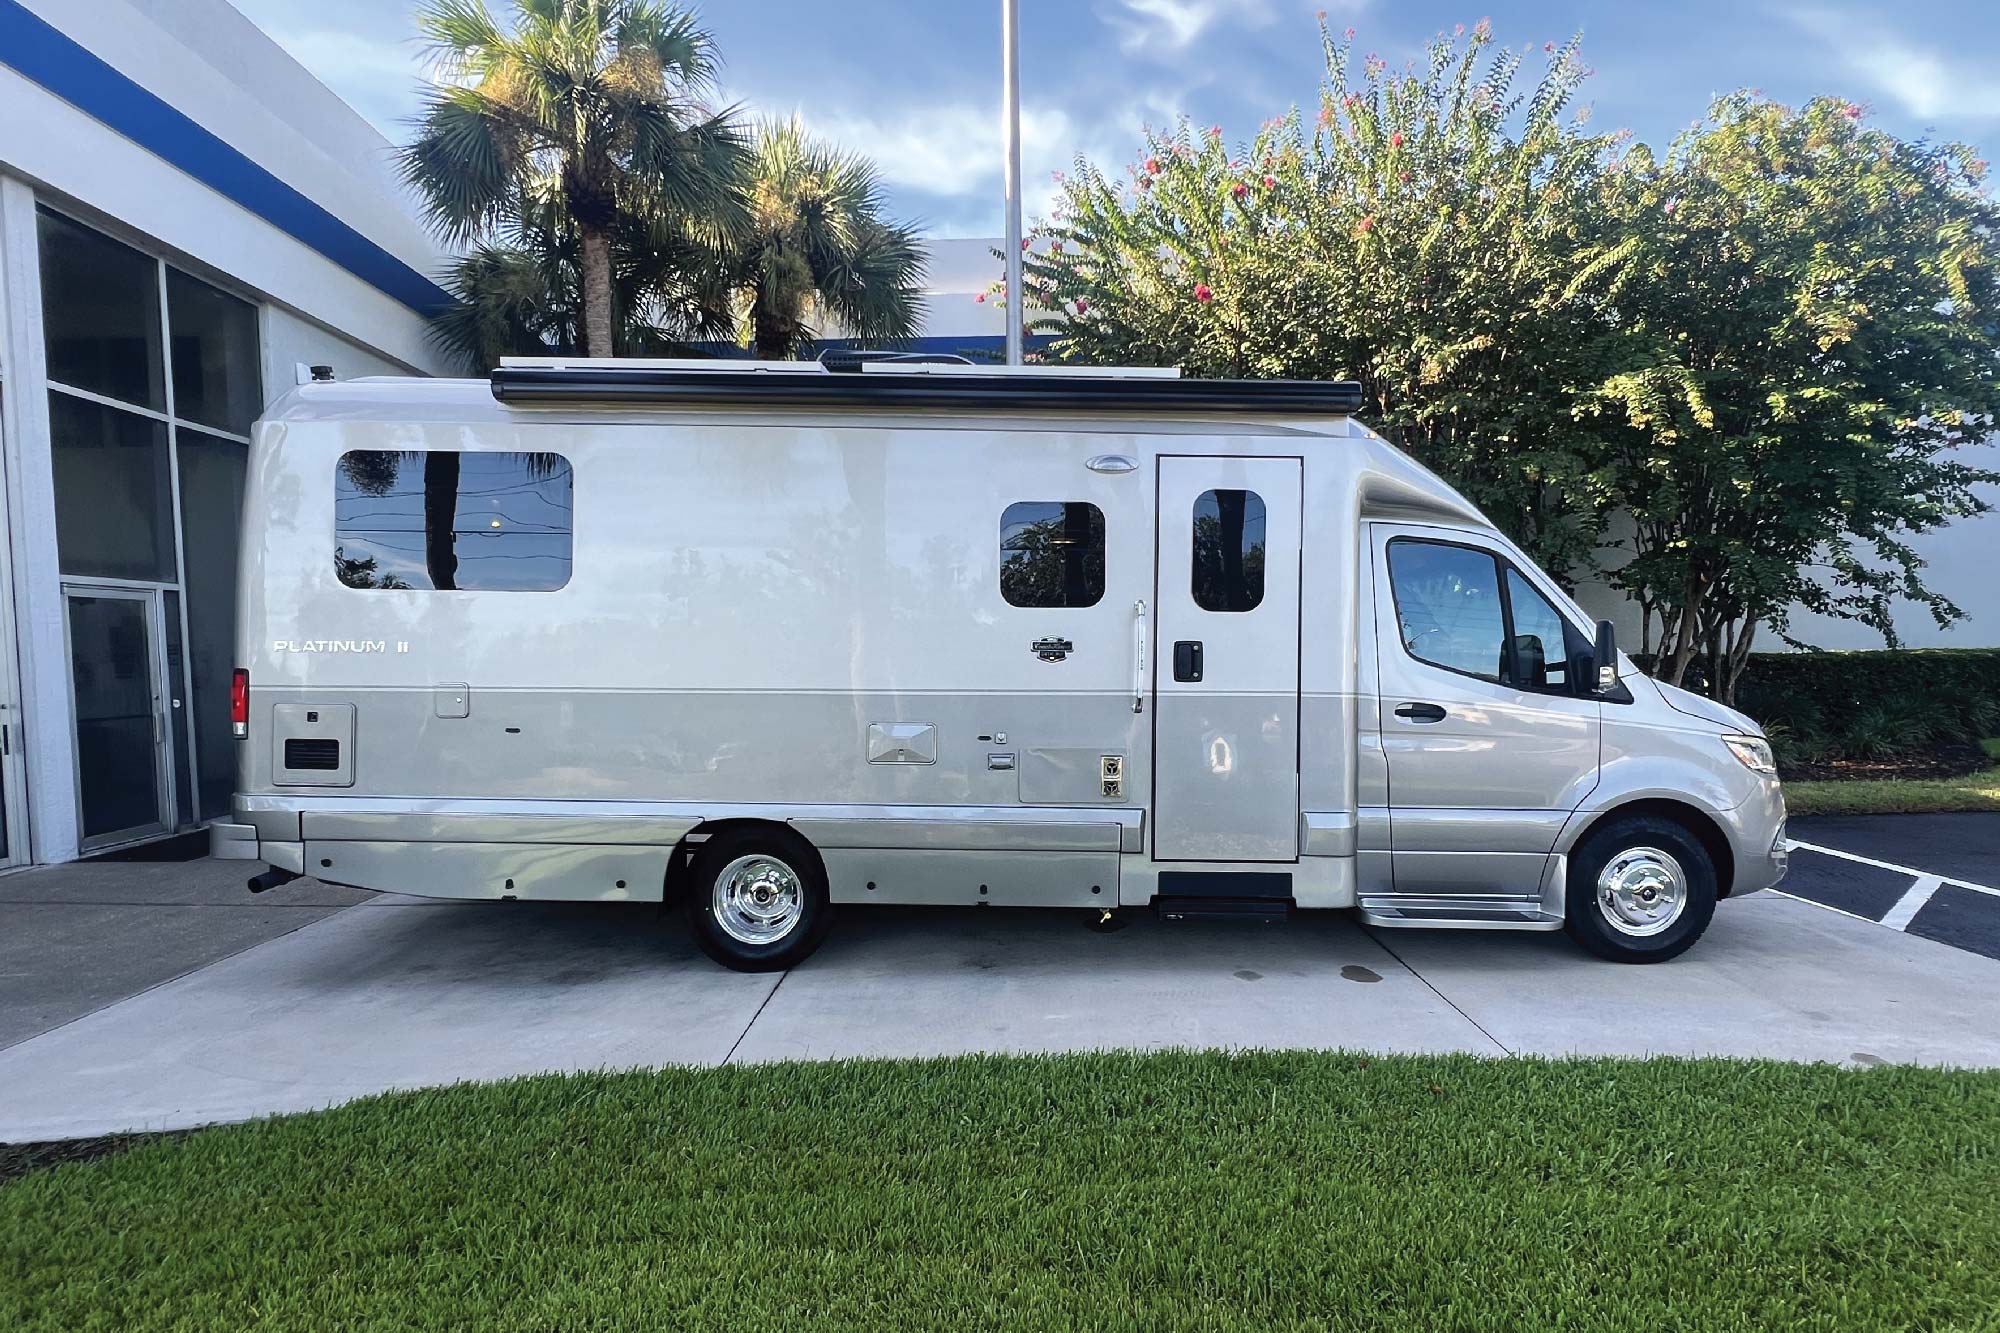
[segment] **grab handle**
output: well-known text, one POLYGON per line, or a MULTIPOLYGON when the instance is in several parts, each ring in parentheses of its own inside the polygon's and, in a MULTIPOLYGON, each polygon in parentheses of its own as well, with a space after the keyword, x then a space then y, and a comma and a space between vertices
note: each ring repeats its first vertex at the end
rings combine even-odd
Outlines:
POLYGON ((1134 652, 1132 685, 1133 697, 1132 710, 1136 715, 1143 712, 1147 633, 1146 628, 1146 604, 1142 599, 1134 602, 1134 652))

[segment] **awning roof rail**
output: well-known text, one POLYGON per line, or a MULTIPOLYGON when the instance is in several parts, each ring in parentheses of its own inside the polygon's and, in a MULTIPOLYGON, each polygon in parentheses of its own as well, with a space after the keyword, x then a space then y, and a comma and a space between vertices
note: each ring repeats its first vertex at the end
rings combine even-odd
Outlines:
POLYGON ((1351 381, 1185 379, 1169 368, 1001 367, 905 362, 867 362, 852 371, 835 373, 815 362, 649 361, 617 359, 507 358, 490 374, 491 393, 504 404, 595 403, 633 405, 833 408, 949 408, 967 410, 1106 411, 1300 416, 1353 414, 1362 406, 1361 385, 1351 381))

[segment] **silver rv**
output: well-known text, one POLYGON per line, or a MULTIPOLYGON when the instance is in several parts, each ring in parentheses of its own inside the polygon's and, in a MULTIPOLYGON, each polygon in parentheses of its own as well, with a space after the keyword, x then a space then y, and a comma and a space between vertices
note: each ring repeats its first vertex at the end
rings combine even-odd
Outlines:
POLYGON ((979 368, 861 358, 846 363, 507 361, 486 381, 371 379, 302 386, 257 426, 244 516, 234 721, 240 759, 233 818, 212 829, 216 855, 267 863, 253 890, 302 876, 444 898, 678 901, 707 953, 735 969, 785 968, 815 949, 837 903, 974 904, 1273 917, 1298 909, 1354 909, 1373 926, 1564 930, 1594 954, 1635 963, 1673 958, 1704 932, 1718 899, 1770 886, 1785 872, 1784 807, 1768 744, 1748 717, 1639 674, 1568 596, 1466 500, 1358 422, 1355 384, 1201 381, 1156 371, 979 368))

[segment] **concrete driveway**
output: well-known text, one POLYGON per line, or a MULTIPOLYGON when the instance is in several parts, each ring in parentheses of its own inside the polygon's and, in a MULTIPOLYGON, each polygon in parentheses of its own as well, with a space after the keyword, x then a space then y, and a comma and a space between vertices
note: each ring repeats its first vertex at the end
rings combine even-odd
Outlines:
POLYGON ((1294 1047, 1509 1053, 1717 1054, 1831 1061, 2000 1065, 2000 962, 1769 892, 1723 905, 1706 939, 1669 966, 1621 967, 1589 959, 1559 935, 1366 931, 1345 914, 1310 915, 1281 928, 1140 919, 1115 934, 1089 932, 1076 912, 847 910, 820 954, 784 976, 733 975, 697 955, 679 924, 646 907, 439 903, 382 895, 311 922, 0 1049, 0 1142, 186 1126, 319 1107, 378 1091, 555 1070, 839 1057, 1167 1046, 1294 1047))

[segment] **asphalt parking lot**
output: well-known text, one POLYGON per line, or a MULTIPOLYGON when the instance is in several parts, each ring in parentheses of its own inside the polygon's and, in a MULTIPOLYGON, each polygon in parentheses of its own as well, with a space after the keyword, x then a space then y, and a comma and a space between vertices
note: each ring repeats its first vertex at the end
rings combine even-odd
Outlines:
POLYGON ((2000 813, 1798 818, 1787 829, 1794 844, 1792 871, 1778 891, 1897 930, 2000 960, 2000 813))
MULTIPOLYGON (((2000 960, 1980 949, 2000 897, 1935 874, 1886 871, 1864 852, 1805 852, 1782 889, 1723 904, 1708 935, 1685 957, 1662 967, 1619 967, 1586 957, 1559 934, 1364 930, 1347 913, 1311 914, 1279 927, 1138 920, 1114 934, 1085 930, 1078 914, 1049 911, 846 911, 820 954, 784 976, 733 975, 699 956, 677 923, 642 905, 446 904, 301 882, 257 899, 242 893, 240 864, 49 867, 0 882, 0 1143, 183 1126, 319 1107, 382 1090, 581 1068, 1118 1047, 1285 1047, 1524 1054, 1711 1054, 1845 1062, 2000 1066, 2000 960)), ((1860 847, 1868 831, 1800 825, 1797 833, 1860 847)), ((1928 830, 1947 849, 1973 829, 1928 830)))

